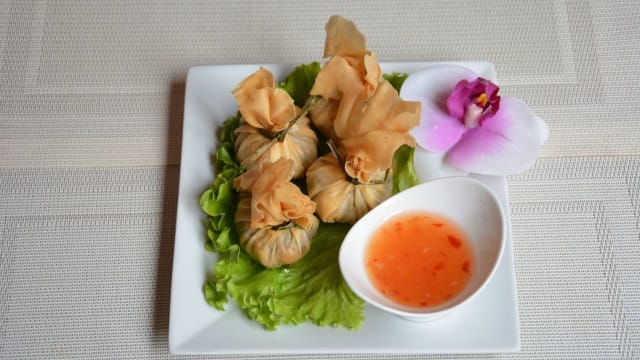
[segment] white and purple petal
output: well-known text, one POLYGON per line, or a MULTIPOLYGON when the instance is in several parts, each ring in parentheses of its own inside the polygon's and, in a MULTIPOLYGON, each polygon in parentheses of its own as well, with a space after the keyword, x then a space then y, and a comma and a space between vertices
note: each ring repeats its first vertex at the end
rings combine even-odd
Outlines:
POLYGON ((517 173, 525 170, 532 166, 538 154, 539 148, 546 138, 546 124, 538 118, 522 100, 514 97, 502 97, 500 109, 494 116, 485 119, 480 126, 467 131, 456 145, 451 148, 447 155, 447 161, 459 168, 474 173, 490 175, 507 175, 517 173))
POLYGON ((416 139, 416 143, 423 148, 429 151, 438 153, 448 151, 459 141, 466 130, 463 123, 447 114, 442 112, 437 109, 422 109, 421 117, 429 119, 428 121, 421 121, 419 125, 411 131, 411 135, 416 139))
POLYGON ((471 81, 479 76, 470 69, 456 65, 436 65, 411 74, 403 84, 399 95, 406 101, 420 101, 422 110, 420 125, 412 130, 411 134, 419 145, 428 151, 441 152, 449 150, 460 138, 465 130, 463 123, 458 119, 449 115, 447 107, 447 99, 459 81, 465 79, 471 81))

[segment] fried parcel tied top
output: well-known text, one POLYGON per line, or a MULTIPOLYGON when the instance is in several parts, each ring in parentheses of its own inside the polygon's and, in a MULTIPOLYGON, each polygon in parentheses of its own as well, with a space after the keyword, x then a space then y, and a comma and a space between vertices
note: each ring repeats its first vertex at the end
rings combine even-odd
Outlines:
POLYGON ((248 168, 266 162, 275 162, 282 157, 293 161, 293 178, 299 178, 304 176, 305 171, 317 157, 317 136, 310 126, 310 119, 301 113, 301 109, 294 105, 294 101, 288 93, 282 89, 276 87, 273 73, 262 67, 240 82, 232 92, 236 99, 242 119, 241 124, 235 132, 237 136, 235 146, 236 156, 242 165, 248 168))
POLYGON ((362 183, 381 180, 390 166, 394 151, 404 143, 414 147, 415 141, 408 133, 410 129, 418 125, 420 117, 420 103, 402 101, 393 87, 384 79, 375 55, 366 48, 365 39, 352 22, 338 16, 333 16, 326 25, 325 56, 331 57, 318 75, 310 94, 322 96, 326 103, 311 112, 312 121, 324 134, 336 143, 344 159, 346 173, 362 183))
POLYGON ((316 79, 309 94, 322 97, 324 102, 310 113, 313 124, 333 143, 333 154, 323 156, 315 161, 307 171, 307 185, 311 198, 317 202, 317 213, 321 220, 327 222, 354 222, 390 195, 385 182, 389 178, 393 155, 398 148, 404 144, 415 146, 415 142, 409 131, 420 122, 420 103, 403 101, 390 83, 383 79, 380 67, 374 54, 366 48, 365 38, 352 22, 338 16, 333 16, 326 25, 325 57, 330 57, 316 79))
POLYGON ((271 268, 294 263, 299 260, 309 251, 312 238, 316 233, 320 222, 314 215, 316 204, 294 184, 290 182, 293 172, 293 161, 282 158, 272 164, 266 162, 252 168, 234 180, 234 187, 242 192, 235 216, 236 224, 240 237, 240 243, 247 253, 266 267, 271 268))
POLYGON ((239 83, 232 92, 236 99, 240 113, 245 121, 253 127, 262 129, 274 133, 285 129, 296 114, 296 109, 293 100, 286 91, 275 87, 275 80, 273 74, 261 66, 260 69, 239 83))

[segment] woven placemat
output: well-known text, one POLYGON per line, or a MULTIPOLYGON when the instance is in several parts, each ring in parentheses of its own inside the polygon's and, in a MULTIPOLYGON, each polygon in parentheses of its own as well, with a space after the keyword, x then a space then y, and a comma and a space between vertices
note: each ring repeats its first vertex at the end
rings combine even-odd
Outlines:
MULTIPOLYGON (((522 348, 519 353, 469 355, 464 358, 544 359, 551 358, 640 358, 640 125, 639 6, 637 2, 536 1, 532 2, 483 1, 437 2, 244 1, 0 1, 0 359, 168 358, 167 337, 185 75, 190 66, 206 64, 264 63, 304 63, 322 57, 324 24, 331 14, 341 14, 357 22, 381 62, 456 60, 486 60, 495 63, 503 94, 521 97, 550 125, 550 136, 536 165, 526 173, 509 178, 522 348)), ((264 354, 266 359, 370 359, 374 355, 322 355, 280 356, 264 354)), ((397 354, 378 357, 390 359, 426 357, 397 354)), ((456 358, 461 355, 439 355, 432 358, 456 358)))

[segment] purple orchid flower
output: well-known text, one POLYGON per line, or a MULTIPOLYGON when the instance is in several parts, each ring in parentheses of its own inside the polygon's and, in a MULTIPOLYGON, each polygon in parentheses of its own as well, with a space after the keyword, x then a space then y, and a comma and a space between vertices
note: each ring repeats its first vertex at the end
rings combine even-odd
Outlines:
POLYGON ((411 74, 403 84, 400 95, 405 100, 422 102, 421 123, 411 132, 419 146, 428 151, 436 153, 446 153, 445 161, 462 170, 474 173, 489 175, 508 175, 524 171, 534 164, 539 148, 546 139, 548 130, 546 124, 534 114, 522 100, 514 97, 498 97, 499 87, 490 81, 479 77, 476 73, 464 67, 453 65, 443 65, 431 67, 411 74))

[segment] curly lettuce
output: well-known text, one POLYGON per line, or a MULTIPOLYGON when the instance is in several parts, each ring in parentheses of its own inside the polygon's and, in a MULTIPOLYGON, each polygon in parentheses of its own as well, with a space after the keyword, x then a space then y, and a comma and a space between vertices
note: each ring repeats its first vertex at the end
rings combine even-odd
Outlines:
POLYGON ((358 329, 363 321, 364 303, 348 287, 341 275, 337 260, 340 245, 349 228, 346 224, 321 224, 310 251, 301 261, 289 266, 271 269, 265 268, 247 255, 244 251, 234 252, 234 256, 224 256, 215 264, 215 278, 205 284, 205 297, 209 304, 219 309, 223 308, 228 296, 234 299, 250 318, 263 325, 265 329, 273 330, 282 324, 294 325, 308 321, 319 326, 342 326, 353 330, 358 329))
POLYGON ((310 91, 313 86, 316 77, 321 69, 321 65, 317 62, 313 62, 311 63, 297 66, 290 75, 286 78, 284 82, 278 84, 278 87, 287 91, 294 101, 295 105, 302 107, 304 106, 309 96, 310 91))

